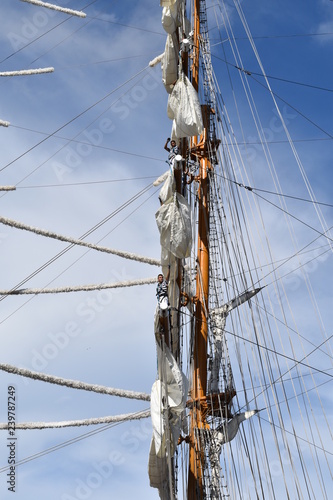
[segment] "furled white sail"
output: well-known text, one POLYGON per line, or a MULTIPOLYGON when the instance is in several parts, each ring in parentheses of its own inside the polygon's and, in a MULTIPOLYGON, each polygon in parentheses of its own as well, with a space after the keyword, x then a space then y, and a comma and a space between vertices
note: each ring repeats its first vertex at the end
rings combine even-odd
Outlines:
POLYGON ((148 470, 151 486, 155 487, 159 489, 161 498, 169 498, 166 496, 162 496, 168 481, 168 463, 167 458, 171 459, 178 441, 182 426, 182 418, 185 410, 185 406, 188 392, 188 382, 186 377, 179 368, 178 365, 169 348, 165 345, 161 346, 157 341, 158 378, 153 385, 151 393, 151 415, 153 430, 153 436, 150 449, 148 470))
POLYGON ((173 198, 161 206, 155 215, 156 221, 160 234, 160 242, 162 247, 170 251, 175 256, 178 258, 185 258, 189 256, 191 251, 192 241, 191 209, 185 198, 178 193, 175 193, 173 198))
POLYGON ((165 402, 166 398, 167 390, 164 384, 159 379, 154 382, 152 387, 151 394, 151 417, 153 429, 153 436, 155 452, 158 457, 165 457, 166 445, 165 424, 162 403, 162 397, 165 402))
POLYGON ((162 11, 162 25, 165 31, 169 34, 171 34, 175 32, 177 27, 179 24, 177 17, 178 9, 178 1, 176 0, 173 4, 167 7, 164 7, 162 11))
POLYGON ((221 307, 210 311, 210 316, 211 328, 214 340, 214 352, 212 358, 212 366, 210 384, 210 391, 217 394, 219 387, 219 375, 222 357, 223 357, 223 350, 224 332, 226 324, 226 319, 230 311, 242 304, 248 301, 259 292, 262 288, 255 288, 254 290, 246 291, 228 302, 221 307))
POLYGON ((163 182, 165 181, 168 176, 169 172, 169 169, 160 176, 153 182, 153 186, 155 186, 155 187, 159 185, 163 182))
POLYGON ((159 457, 165 456, 167 448, 167 439, 170 439, 170 446, 171 454, 173 454, 180 434, 181 425, 180 424, 179 414, 184 410, 185 402, 183 407, 181 399, 179 404, 175 403, 181 394, 181 391, 179 387, 173 383, 166 384, 160 380, 156 380, 152 387, 151 396, 151 416, 153 428, 153 435, 155 446, 156 455, 159 457), (170 436, 167 435, 166 422, 166 417, 165 412, 169 411, 170 436), (168 403, 168 407, 164 407, 165 401, 168 403))
POLYGON ((163 53, 158 56, 157 56, 152 60, 149 62, 149 66, 152 67, 156 66, 157 64, 161 64, 163 60, 164 56, 164 51, 163 53))
POLYGON ((174 85, 177 80, 178 76, 178 51, 177 42, 176 38, 169 34, 168 34, 166 42, 164 55, 161 63, 162 65, 162 81, 164 85, 167 92, 170 93, 173 91, 174 85))
POLYGON ((211 465, 211 480, 210 489, 212 494, 212 498, 220 498, 221 476, 220 456, 222 447, 225 443, 231 441, 236 435, 239 429, 240 424, 245 420, 250 418, 260 410, 253 410, 251 411, 247 411, 236 415, 230 420, 222 424, 219 428, 206 431, 205 432, 209 434, 207 442, 209 443, 209 447, 208 452, 211 465))
POLYGON ((159 343, 157 343, 158 377, 160 381, 161 379, 166 386, 168 394, 168 402, 171 412, 179 415, 184 411, 188 390, 188 382, 186 377, 180 369, 176 361, 169 348, 165 344, 162 349, 159 343))
POLYGON ((186 296, 186 299, 183 300, 187 302, 186 303, 187 307, 191 310, 193 303, 191 300, 194 296, 195 294, 194 283, 191 276, 190 272, 190 268, 187 264, 183 267, 182 286, 182 290, 186 296))
POLYGON ((245 420, 250 418, 260 411, 256 409, 257 410, 246 411, 238 414, 215 430, 213 432, 218 441, 221 446, 227 442, 229 442, 234 439, 239 429, 240 424, 245 420))
POLYGON ((203 129, 203 124, 200 104, 197 93, 188 78, 183 74, 176 83, 168 100, 167 111, 168 117, 174 120, 172 134, 179 138, 199 135, 203 129))
POLYGON ((172 167, 169 171, 165 181, 161 189, 159 194, 159 198, 162 204, 166 202, 173 194, 175 190, 175 181, 173 169, 172 167))
POLYGON ((159 495, 161 500, 169 500, 170 496, 169 495, 168 467, 168 466, 166 457, 158 457, 156 453, 155 446, 154 438, 152 438, 151 443, 149 454, 148 467, 148 471, 150 486, 159 490, 159 495))
POLYGON ((214 338, 214 352, 212 358, 212 364, 210 384, 210 389, 212 393, 217 393, 219 388, 219 374, 221 362, 223 354, 223 340, 227 314, 229 314, 222 308, 220 308, 218 314, 214 311, 211 312, 211 328, 214 338))
POLYGON ((168 267, 170 264, 169 282, 175 281, 177 279, 178 275, 178 263, 176 257, 168 250, 162 247, 161 248, 161 260, 162 272, 164 276, 166 276, 168 272, 169 268, 168 267))
POLYGON ((163 7, 170 7, 174 5, 177 1, 178 0, 160 0, 160 6, 163 7))

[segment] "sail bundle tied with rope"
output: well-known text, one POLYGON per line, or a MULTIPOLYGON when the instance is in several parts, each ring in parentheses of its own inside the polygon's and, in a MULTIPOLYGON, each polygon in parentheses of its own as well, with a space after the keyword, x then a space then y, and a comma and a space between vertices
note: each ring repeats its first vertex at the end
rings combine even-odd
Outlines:
POLYGON ((161 246, 171 252, 176 258, 187 258, 190 254, 192 243, 192 234, 191 211, 190 207, 185 198, 178 193, 175 193, 173 198, 171 198, 159 208, 155 215, 156 221, 160 234, 160 240, 161 246))

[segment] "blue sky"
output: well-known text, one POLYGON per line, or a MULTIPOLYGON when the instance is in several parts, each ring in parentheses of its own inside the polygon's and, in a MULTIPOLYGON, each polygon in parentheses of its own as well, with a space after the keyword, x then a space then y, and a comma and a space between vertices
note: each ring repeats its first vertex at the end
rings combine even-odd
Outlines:
MULTIPOLYGON (((146 69, 150 60, 164 51, 165 37, 160 22, 161 10, 158 1, 87 2, 87 19, 70 18, 15 0, 2 0, 0 9, 2 24, 0 36, 1 71, 54 66, 51 74, 0 79, 0 119, 10 121, 11 127, 0 129, 2 185, 16 185, 18 190, 1 195, 1 215, 35 226, 78 238, 130 199, 167 169, 164 145, 172 126, 166 115, 167 95, 160 81, 160 68, 146 69)), ((0 305, 2 341, 1 362, 91 383, 149 392, 157 371, 153 331, 155 300, 154 285, 125 290, 30 297, 7 297, 0 305)), ((324 88, 331 92, 271 79, 272 91, 286 101, 278 101, 318 201, 332 203, 332 78, 331 59, 333 35, 322 34, 333 32, 333 2, 327 1, 272 2, 244 1, 242 6, 267 75, 324 88)), ((150 489, 146 470, 151 433, 149 421, 118 425, 17 467, 17 500, 47 498, 51 500, 157 498, 156 491, 150 489)), ((141 410, 147 405, 58 387, 0 373, 1 421, 6 421, 7 385, 16 386, 18 421, 52 421, 89 418, 141 410)), ((256 145, 257 138, 228 43, 224 42, 226 31, 216 29, 214 2, 208 2, 213 65, 238 140, 250 143, 240 146, 253 182, 259 188, 275 191, 261 152, 256 145), (233 99, 233 90, 241 110, 243 136, 233 99)), ((154 276, 157 268, 74 247, 22 286, 36 287, 90 284, 154 276)), ((263 78, 254 74, 260 72, 231 0, 226 6, 245 68, 253 73, 249 80, 275 164, 278 168, 283 193, 308 199, 308 195, 279 123, 269 94, 254 78, 264 84, 263 78)), ((153 188, 90 235, 87 240, 159 259, 159 241, 154 215, 160 204, 153 188)), ((11 289, 66 247, 63 243, 2 226, 0 227, 0 249, 2 257, 1 289, 11 289)), ((307 269, 328 336, 332 333, 331 254, 327 253, 309 264, 307 269)), ((21 460, 97 429, 75 429, 19 432, 16 457, 21 460)), ((292 301, 292 309, 303 331, 318 342, 315 321, 303 304, 303 279, 297 272, 283 281, 292 301)), ((275 259, 289 256, 293 250, 275 229, 284 229, 281 214, 263 203, 264 219, 272 237, 275 259)), ((315 213, 305 202, 287 201, 293 215, 320 230, 315 213)), ((319 235, 307 227, 295 224, 300 248, 319 235)), ((0 436, 0 467, 7 465, 6 433, 0 436)), ((75 9, 86 7, 81 0, 59 0, 58 4, 75 9)), ((3 471, 0 478, 0 498, 11 498, 3 471)), ((330 227, 332 223, 332 207, 321 207, 330 227)), ((317 354, 310 362, 326 368, 326 360, 317 354)), ((326 408, 332 410, 332 402, 327 396, 326 408)))

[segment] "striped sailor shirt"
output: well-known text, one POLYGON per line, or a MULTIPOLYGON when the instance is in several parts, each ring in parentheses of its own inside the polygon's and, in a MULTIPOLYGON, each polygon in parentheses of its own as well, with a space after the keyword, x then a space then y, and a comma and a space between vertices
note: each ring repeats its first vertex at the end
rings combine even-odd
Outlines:
POLYGON ((164 279, 162 282, 157 284, 156 292, 156 296, 159 302, 162 298, 169 296, 168 295, 168 282, 164 279))

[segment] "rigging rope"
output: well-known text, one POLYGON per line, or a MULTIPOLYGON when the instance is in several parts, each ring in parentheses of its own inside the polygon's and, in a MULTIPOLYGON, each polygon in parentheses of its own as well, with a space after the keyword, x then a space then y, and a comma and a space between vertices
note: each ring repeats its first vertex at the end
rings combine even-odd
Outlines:
MULTIPOLYGON (((307 408, 306 404, 308 404, 304 402, 303 403, 305 407, 305 412, 309 411, 307 409, 307 408)), ((311 404, 310 407, 310 411, 314 411, 311 408, 311 404)), ((311 198, 314 199, 312 195, 311 194, 311 198)), ((318 396, 319 400, 320 399, 319 397, 319 393, 318 396)), ((310 427, 311 427, 311 425, 307 425, 310 427)), ((310 422, 307 423, 310 424, 310 422)), ((259 129, 258 132, 259 134, 259 129)), ((282 308, 282 303, 281 306, 282 308)), ((281 417, 282 419, 282 414, 281 417)), ((296 357, 295 355, 294 357, 296 357)), ((307 403, 309 404, 309 402, 307 403)))
MULTIPOLYGON (((16 185, 20 184, 34 173, 41 167, 54 157, 67 146, 71 142, 81 142, 76 140, 76 138, 87 129, 109 110, 125 95, 138 83, 136 82, 126 91, 113 102, 109 107, 105 109, 82 129, 77 132, 75 136, 70 139, 65 139, 67 142, 53 153, 52 155, 41 163, 28 174, 19 181, 16 185)), ((92 105, 87 109, 72 119, 64 125, 51 134, 49 134, 42 140, 33 146, 17 158, 13 160, 2 168, 0 171, 6 168, 20 158, 41 144, 45 141, 52 137, 58 137, 56 133, 57 132, 80 117, 87 111, 93 108, 98 104, 103 101, 112 94, 124 86, 133 79, 140 74, 144 72, 148 68, 144 68, 135 75, 114 89, 105 96, 92 105)), ((82 141, 83 144, 88 144, 90 148, 94 146, 90 143, 86 143, 82 141)), ((108 149, 109 148, 100 146, 102 150, 103 149, 108 149)), ((135 155, 128 153, 134 156, 138 156, 140 155, 135 155)), ((140 80, 143 79, 142 75, 140 80)))
MULTIPOLYGON (((333 338, 333 333, 329 338, 325 340, 319 345, 314 348, 311 352, 307 354, 300 360, 299 361, 283 354, 276 351, 273 351, 275 354, 280 355, 289 359, 295 362, 295 365, 290 368, 289 368, 272 383, 280 382, 279 381, 283 379, 283 377, 296 367, 298 366, 296 365, 303 365, 310 369, 326 375, 327 376, 333 378, 333 375, 330 374, 323 370, 320 370, 313 367, 309 365, 303 363, 302 361, 310 356, 315 352, 321 348, 326 342, 333 338)), ((263 346, 259 346, 259 344, 258 343, 258 347, 263 347, 268 350, 272 350, 268 348, 263 346)), ((261 393, 255 395, 256 399, 261 393)), ((233 333, 229 332, 232 335, 237 335, 233 333)), ((255 400, 255 398, 252 399, 255 400)))
MULTIPOLYGON (((2 60, 1 59, 0 64, 6 61, 15 55, 43 37, 49 33, 54 30, 58 27, 67 22, 70 18, 67 18, 62 21, 55 26, 40 35, 26 44, 9 55, 2 60)), ((94 0, 93 4, 94 3, 99 0, 94 0)))
POLYGON ((230 62, 215 55, 213 55, 213 57, 238 70, 249 76, 250 76, 254 75, 277 80, 289 83, 306 87, 313 88, 319 90, 330 92, 333 92, 333 89, 322 87, 295 81, 285 79, 268 75, 262 73, 258 73, 238 66, 230 62))
POLYGON ((138 400, 146 401, 150 401, 150 395, 145 393, 113 388, 108 387, 95 384, 90 384, 75 380, 66 379, 59 377, 41 373, 22 368, 19 368, 8 364, 0 363, 0 370, 17 375, 53 384, 64 386, 75 389, 90 391, 98 393, 138 400))
MULTIPOLYGON (((100 428, 86 432, 72 439, 66 441, 57 445, 51 447, 45 450, 19 460, 15 464, 16 467, 24 464, 41 457, 68 446, 76 443, 83 440, 101 433, 114 427, 121 424, 121 422, 114 422, 116 423, 107 424, 100 428)), ((7 466, 0 468, 0 474, 6 471, 11 467, 8 464, 7 466)))
MULTIPOLYGON (((257 193, 253 193, 258 197, 275 207, 277 208, 289 216, 293 218, 304 225, 308 227, 317 233, 321 236, 323 236, 329 241, 333 242, 333 238, 329 237, 326 233, 330 232, 330 228, 323 228, 325 232, 322 232, 318 230, 312 226, 308 224, 281 207, 278 206, 269 200, 265 198, 257 193)), ((332 250, 333 252, 333 247, 332 250)))
MULTIPOLYGON (((275 92, 274 92, 269 88, 259 81, 251 75, 250 75, 252 79, 253 80, 261 86, 267 91, 270 93, 277 107, 276 99, 275 101, 274 97, 278 97, 277 98, 288 106, 310 123, 316 128, 329 137, 327 138, 333 139, 333 135, 332 134, 328 132, 315 122, 311 119, 308 117, 297 108, 292 105, 275 92)), ((287 132, 288 142, 293 145, 294 140, 293 142, 291 138, 287 132)), ((282 120, 282 124, 284 123, 282 120)), ((293 146, 292 149, 294 150, 293 146)), ((297 157, 296 160, 298 159, 297 157)))
POLYGON ((110 24, 117 25, 136 30, 142 31, 161 36, 165 37, 165 32, 157 32, 143 28, 135 26, 128 25, 118 22, 100 18, 96 16, 90 18, 93 20, 95 20, 103 22, 110 24))
MULTIPOLYGON (((316 204, 326 206, 333 208, 333 204, 331 204, 310 199, 307 199, 295 196, 285 194, 274 191, 266 190, 251 186, 247 185, 245 185, 237 181, 223 176, 215 172, 214 173, 215 175, 222 178, 227 181, 235 184, 239 187, 243 188, 249 191, 258 191, 277 196, 294 199, 298 201, 301 201, 313 204, 316 204)), ((238 141, 237 145, 241 144, 238 141)), ((254 144, 252 143, 246 143, 249 144, 254 144)), ((259 141, 258 144, 260 144, 259 141)))
MULTIPOLYGON (((328 450, 321 447, 312 442, 305 439, 298 435, 297 434, 297 439, 298 439, 305 442, 311 446, 312 446, 330 455, 333 455, 333 453, 328 450)), ((273 424, 275 427, 279 428, 279 426, 277 424, 266 419, 260 414, 259 413, 258 418, 270 424, 273 424)), ((280 429, 287 433, 291 435, 294 435, 294 433, 290 431, 289 431, 284 428, 285 429, 280 429)))
POLYGON ((53 184, 32 185, 15 187, 16 186, 9 186, 13 189, 19 189, 17 190, 23 189, 46 188, 61 187, 59 188, 65 187, 86 185, 103 184, 121 182, 133 181, 151 179, 155 179, 155 176, 147 176, 145 177, 137 177, 127 178, 113 179, 109 179, 98 181, 76 182, 71 183, 53 184))
MULTIPOLYGON (((155 162, 161 162, 165 163, 165 161, 160 158, 145 155, 117 149, 106 146, 103 146, 99 144, 94 144, 91 142, 80 140, 63 136, 61 135, 55 134, 51 136, 58 139, 66 140, 65 141, 78 144, 87 145, 91 147, 91 148, 105 150, 136 157, 151 160, 155 162)), ((49 134, 38 130, 11 124, 11 128, 17 128, 17 129, 31 132, 49 137, 49 134)), ((94 123, 96 119, 87 125, 84 130, 85 130, 94 123)), ((82 129, 79 134, 76 135, 76 138, 83 131, 82 129)), ((62 148, 55 152, 58 153, 62 148)), ((97 117, 100 118, 101 114, 97 117)), ((115 103, 111 104, 114 105, 115 103)))
MULTIPOLYGON (((148 67, 146 66, 137 73, 128 79, 120 85, 111 91, 107 93, 104 97, 101 98, 96 102, 89 106, 64 124, 59 127, 53 132, 43 139, 11 161, 1 168, 0 171, 2 171, 14 163, 14 162, 23 157, 34 149, 42 144, 50 138, 54 136, 61 130, 85 114, 96 106, 102 102, 119 89, 134 79, 139 75, 145 71, 148 67)), ((81 131, 74 137, 76 137, 83 131, 81 131)), ((37 167, 33 172, 37 170, 40 167, 37 167)))
MULTIPOLYGON (((288 370, 288 372, 293 368, 297 366, 298 364, 315 371, 323 374, 333 379, 333 374, 329 374, 324 370, 305 363, 302 361, 309 356, 313 354, 316 350, 320 350, 321 346, 333 338, 333 334, 328 338, 325 339, 319 346, 315 346, 315 349, 302 358, 300 361, 292 357, 282 353, 276 350, 252 340, 248 338, 243 337, 236 333, 226 329, 224 331, 230 335, 243 341, 254 345, 264 350, 268 351, 292 361, 295 363, 294 367, 288 370)), ((182 312, 183 315, 191 317, 191 315, 185 312, 182 312)))

